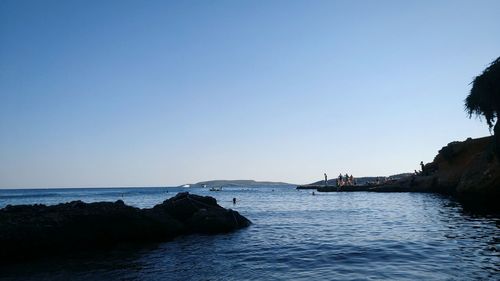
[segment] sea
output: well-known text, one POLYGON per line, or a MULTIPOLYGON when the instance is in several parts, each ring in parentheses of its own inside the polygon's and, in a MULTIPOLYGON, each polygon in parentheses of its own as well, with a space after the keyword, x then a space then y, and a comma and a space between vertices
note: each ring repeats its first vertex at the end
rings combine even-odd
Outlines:
POLYGON ((186 192, 215 197, 221 206, 238 211, 254 223, 249 227, 227 234, 181 236, 169 242, 119 247, 97 251, 84 251, 17 264, 0 265, 0 280, 296 280, 500 280, 500 219, 494 216, 470 212, 454 199, 437 194, 417 193, 378 193, 356 192, 312 194, 311 190, 296 190, 294 186, 275 186, 224 187, 221 191, 210 191, 206 188, 178 188, 174 187, 128 188, 8 189, 0 191, 0 208, 10 204, 54 204, 76 200, 87 202, 123 200, 127 204, 143 208, 151 207, 180 192, 186 192), (237 199, 236 205, 231 201, 237 199))

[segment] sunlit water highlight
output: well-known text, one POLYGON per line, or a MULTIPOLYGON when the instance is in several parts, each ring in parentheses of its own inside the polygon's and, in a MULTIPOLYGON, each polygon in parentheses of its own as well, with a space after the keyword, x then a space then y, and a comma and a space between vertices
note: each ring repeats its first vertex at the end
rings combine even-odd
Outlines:
POLYGON ((498 280, 500 276, 499 231, 499 218, 475 215, 463 211, 461 205, 448 198, 432 194, 402 193, 332 193, 312 195, 310 191, 297 191, 292 186, 279 187, 225 188, 220 192, 211 192, 206 189, 164 188, 63 189, 31 190, 0 190, 0 208, 8 204, 31 204, 36 203, 53 204, 81 199, 86 202, 123 200, 128 204, 140 207, 151 207, 178 192, 188 190, 193 193, 214 196, 222 207, 233 208, 254 222, 253 226, 230 234, 213 236, 193 235, 181 237, 166 243, 136 247, 126 247, 105 251, 86 253, 75 253, 67 257, 51 258, 27 264, 0 266, 0 279, 5 280, 292 280, 378 280, 382 279, 405 280, 498 280), (232 197, 239 199, 233 206, 232 197))

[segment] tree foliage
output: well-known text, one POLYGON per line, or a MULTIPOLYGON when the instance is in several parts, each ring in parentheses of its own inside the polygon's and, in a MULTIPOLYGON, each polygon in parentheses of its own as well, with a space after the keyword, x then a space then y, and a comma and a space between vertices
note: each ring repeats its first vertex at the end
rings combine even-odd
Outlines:
POLYGON ((484 116, 488 125, 491 129, 500 115, 500 57, 495 60, 478 76, 473 81, 470 93, 465 100, 465 109, 471 119, 473 115, 484 116))

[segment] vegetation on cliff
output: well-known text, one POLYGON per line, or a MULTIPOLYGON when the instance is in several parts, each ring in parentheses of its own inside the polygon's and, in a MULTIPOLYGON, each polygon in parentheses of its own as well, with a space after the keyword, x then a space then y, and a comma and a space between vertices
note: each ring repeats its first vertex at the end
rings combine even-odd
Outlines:
POLYGON ((485 118, 490 130, 494 127, 494 136, 475 139, 469 139, 463 142, 453 142, 442 148, 433 161, 425 166, 421 177, 412 179, 411 184, 423 182, 426 189, 457 196, 463 203, 471 203, 477 207, 499 211, 500 207, 498 201, 500 194, 500 125, 499 119, 500 115, 500 57, 495 60, 478 76, 473 80, 471 90, 465 101, 465 108, 470 118, 474 115, 485 118))
POLYGON ((379 187, 371 191, 388 192, 402 191, 431 192, 453 195, 466 205, 483 210, 490 210, 500 213, 500 172, 500 123, 498 119, 500 115, 500 57, 495 60, 478 76, 473 80, 471 90, 465 101, 465 108, 470 118, 474 115, 485 118, 490 130, 494 127, 494 136, 452 142, 442 148, 432 162, 425 165, 420 173, 400 180, 395 184, 379 187))
POLYGON ((500 56, 490 64, 482 73, 473 80, 470 93, 465 100, 465 108, 470 118, 474 115, 479 116, 484 116, 490 129, 494 127, 494 133, 495 149, 497 156, 500 156, 500 125, 497 120, 500 115, 500 56))

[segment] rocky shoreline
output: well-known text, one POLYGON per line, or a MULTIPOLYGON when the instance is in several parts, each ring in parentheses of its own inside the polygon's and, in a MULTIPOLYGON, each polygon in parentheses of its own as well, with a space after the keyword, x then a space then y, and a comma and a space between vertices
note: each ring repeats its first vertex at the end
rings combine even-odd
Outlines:
POLYGON ((500 213, 500 162, 495 153, 494 141, 493 137, 485 137, 476 139, 470 138, 461 142, 457 141, 453 142, 442 148, 432 162, 425 165, 420 175, 410 178, 405 179, 400 185, 418 190, 441 193, 454 196, 460 201, 465 204, 472 207, 500 213))
MULTIPOLYGON (((464 141, 459 141, 451 142, 440 150, 432 162, 426 164, 418 175, 413 176, 402 179, 392 186, 392 189, 405 190, 415 192, 433 192, 452 196, 456 198, 466 206, 479 210, 496 213, 500 213, 500 162, 495 154, 493 137, 485 137, 476 139, 470 138, 464 141)), ((390 188, 386 186, 382 186, 373 191, 385 191, 390 188)))
POLYGON ((7 206, 0 210, 0 262, 10 262, 51 255, 90 249, 107 248, 120 243, 137 243, 166 241, 180 235, 197 233, 206 234, 224 233, 248 226, 252 223, 246 218, 235 211, 224 208, 217 204, 216 199, 208 196, 200 196, 183 192, 149 209, 141 209, 126 205, 123 201, 87 203, 76 201, 51 206, 41 205, 27 205, 7 206))
POLYGON ((425 165, 419 174, 402 178, 394 182, 372 186, 353 186, 337 188, 333 187, 316 186, 296 187, 300 189, 315 189, 320 192, 354 192, 358 191, 377 192, 427 192, 444 194, 455 197, 467 207, 500 214, 500 161, 495 155, 493 137, 484 137, 476 139, 470 139, 460 142, 453 142, 442 148, 432 162, 425 165))

